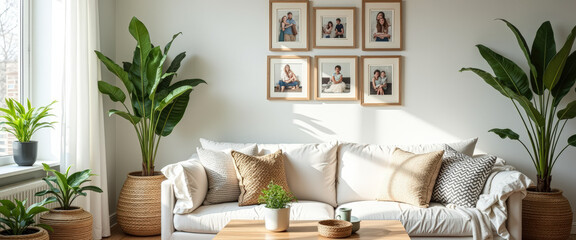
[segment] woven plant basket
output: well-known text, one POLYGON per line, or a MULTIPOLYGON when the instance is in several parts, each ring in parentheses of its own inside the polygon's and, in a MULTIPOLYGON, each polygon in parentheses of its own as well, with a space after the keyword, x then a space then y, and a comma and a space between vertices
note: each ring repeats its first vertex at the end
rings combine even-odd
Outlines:
POLYGON ((535 192, 535 187, 530 187, 527 195, 523 200, 522 205, 522 235, 524 240, 564 240, 568 239, 570 235, 573 215, 569 201, 562 195, 562 191, 554 188, 552 192, 535 192))
POLYGON ((318 222, 318 233, 322 236, 329 238, 343 238, 348 237, 351 235, 352 227, 353 226, 350 222, 342 220, 324 220, 318 222))
POLYGON ((0 239, 3 240, 49 240, 49 236, 47 231, 42 228, 36 227, 30 227, 27 229, 35 229, 39 231, 32 234, 22 235, 2 235, 2 232, 0 232, 0 239))
POLYGON ((53 228, 53 232, 49 232, 50 237, 51 239, 66 240, 92 240, 92 231, 93 219, 90 213, 78 207, 74 207, 74 209, 68 210, 62 210, 55 208, 40 217, 40 223, 47 224, 53 228))
POLYGON ((120 193, 117 208, 117 221, 124 233, 137 236, 148 236, 159 235, 161 231, 161 183, 165 180, 165 176, 160 172, 155 172, 155 176, 141 176, 141 172, 133 172, 129 173, 120 193))

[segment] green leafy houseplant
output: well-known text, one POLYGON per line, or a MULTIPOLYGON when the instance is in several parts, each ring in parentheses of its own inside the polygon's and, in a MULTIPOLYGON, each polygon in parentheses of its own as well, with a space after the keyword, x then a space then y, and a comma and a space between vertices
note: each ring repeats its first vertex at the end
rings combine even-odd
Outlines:
POLYGON ((35 224, 34 217, 38 214, 50 210, 42 206, 52 202, 52 199, 45 199, 38 203, 33 204, 27 208, 25 207, 26 203, 26 200, 23 201, 15 200, 15 203, 9 200, 0 200, 1 205, 0 208, 0 214, 4 217, 0 217, 0 223, 0 228, 4 230, 1 232, 5 235, 24 235, 29 227, 34 225, 43 228, 52 232, 52 228, 50 226, 43 224, 35 224))
POLYGON ((51 106, 57 101, 55 101, 46 106, 37 108, 33 108, 29 100, 27 100, 27 107, 24 106, 16 100, 10 98, 6 98, 5 101, 7 108, 0 108, 0 111, 4 113, 5 115, 0 116, 4 121, 0 122, 3 126, 2 130, 14 135, 18 140, 20 142, 29 142, 34 133, 43 128, 53 128, 53 125, 57 122, 45 122, 41 120, 55 115, 48 113, 52 110, 51 106))
POLYGON ((81 185, 90 181, 89 178, 96 175, 92 174, 90 169, 85 170, 69 174, 70 167, 69 166, 64 174, 57 171, 51 168, 47 164, 43 163, 43 167, 47 174, 43 179, 49 187, 49 189, 35 193, 35 196, 55 195, 48 198, 51 201, 57 201, 60 206, 59 210, 70 210, 75 208, 72 205, 73 201, 78 197, 87 195, 87 191, 91 191, 100 193, 103 191, 99 187, 93 186, 81 186, 81 185), (54 174, 51 176, 48 175, 50 172, 54 174))
POLYGON ((523 36, 515 26, 506 20, 500 19, 512 30, 527 62, 528 74, 516 63, 483 45, 477 45, 478 50, 493 70, 494 75, 478 68, 463 68, 459 71, 471 71, 475 73, 491 86, 511 101, 519 115, 528 137, 529 143, 520 139, 520 135, 510 129, 502 129, 496 128, 489 130, 502 138, 519 141, 528 153, 537 172, 537 192, 551 192, 550 185, 553 167, 562 153, 570 146, 576 146, 576 135, 569 136, 566 146, 560 145, 559 141, 567 121, 576 117, 576 101, 569 102, 565 108, 560 108, 561 101, 570 91, 574 86, 576 79, 576 52, 571 52, 576 35, 576 26, 572 29, 563 46, 557 51, 552 27, 549 21, 543 23, 538 30, 530 50, 523 36))
POLYGON ((265 204, 266 208, 276 209, 287 208, 291 202, 297 201, 297 200, 292 193, 286 191, 282 186, 278 185, 271 181, 264 190, 263 188, 259 196, 258 201, 261 204, 265 204))
POLYGON ((173 35, 172 39, 163 49, 158 46, 152 45, 148 31, 144 24, 133 16, 129 26, 129 33, 138 41, 133 56, 132 62, 124 62, 122 67, 98 51, 95 51, 97 56, 106 67, 121 80, 127 92, 118 87, 103 81, 98 81, 98 87, 100 92, 109 96, 112 101, 121 103, 125 111, 113 109, 109 110, 109 115, 117 115, 129 121, 135 129, 139 141, 142 158, 142 176, 154 176, 154 165, 161 137, 169 135, 177 124, 182 118, 189 101, 189 95, 195 86, 206 82, 200 79, 186 79, 171 84, 173 79, 185 56, 185 52, 178 54, 164 72, 163 68, 166 63, 167 55, 173 41, 180 33, 173 35), (131 107, 126 106, 126 98, 130 99, 131 107))

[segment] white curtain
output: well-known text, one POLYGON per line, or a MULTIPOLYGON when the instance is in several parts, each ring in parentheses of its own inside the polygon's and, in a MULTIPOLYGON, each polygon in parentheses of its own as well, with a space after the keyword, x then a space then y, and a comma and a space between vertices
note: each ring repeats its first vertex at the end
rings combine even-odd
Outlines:
POLYGON ((72 165, 72 171, 91 169, 97 176, 92 177, 89 184, 97 186, 103 189, 104 193, 97 193, 89 192, 87 197, 80 197, 75 200, 74 205, 80 206, 93 215, 93 233, 94 239, 110 236, 106 164, 106 152, 104 138, 104 114, 101 96, 97 87, 97 82, 100 78, 100 64, 94 52, 100 48, 99 37, 98 4, 97 0, 53 0, 52 20, 53 24, 52 49, 53 80, 59 81, 61 87, 60 102, 62 106, 61 132, 62 130, 61 154, 62 163, 61 170, 72 165))

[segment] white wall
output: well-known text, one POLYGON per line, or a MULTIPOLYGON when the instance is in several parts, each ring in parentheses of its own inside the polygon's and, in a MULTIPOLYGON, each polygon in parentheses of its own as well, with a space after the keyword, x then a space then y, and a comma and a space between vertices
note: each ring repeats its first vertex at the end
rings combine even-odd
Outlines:
MULTIPOLYGON (((471 73, 458 73, 459 68, 470 66, 488 68, 473 46, 481 42, 516 61, 522 61, 523 57, 512 35, 504 24, 493 19, 505 18, 511 21, 524 33, 530 44, 539 25, 547 19, 552 22, 557 38, 563 41, 576 21, 576 0, 557 0, 553 3, 537 0, 488 0, 484 1, 414 0, 404 1, 404 28, 405 50, 397 52, 363 52, 359 49, 339 50, 327 49, 293 53, 297 55, 403 55, 403 107, 361 107, 359 102, 295 102, 266 100, 266 55, 289 55, 290 53, 268 52, 268 0, 239 1, 233 0, 208 1, 200 0, 123 0, 116 3, 116 61, 130 61, 135 42, 126 30, 131 17, 136 16, 147 25, 154 43, 164 45, 173 34, 182 31, 183 35, 173 44, 171 56, 186 50, 189 56, 183 63, 178 79, 197 77, 205 79, 209 84, 198 87, 193 93, 188 111, 175 132, 161 142, 156 168, 185 159, 196 150, 199 136, 217 140, 245 142, 317 142, 332 140, 378 143, 442 142, 479 136, 478 149, 504 158, 534 178, 534 171, 523 148, 515 142, 501 140, 486 130, 496 127, 509 127, 522 132, 521 125, 509 102, 471 73)), ((116 191, 119 191, 127 173, 140 169, 140 157, 135 133, 125 120, 116 119, 116 191)), ((576 182, 573 172, 576 168, 575 151, 571 148, 555 168, 553 186, 564 190, 565 194, 576 208, 576 189, 570 184, 576 182)), ((361 7, 361 1, 337 1, 318 0, 311 2, 312 6, 350 6, 361 7)), ((567 124, 566 133, 576 133, 576 121, 567 124)))

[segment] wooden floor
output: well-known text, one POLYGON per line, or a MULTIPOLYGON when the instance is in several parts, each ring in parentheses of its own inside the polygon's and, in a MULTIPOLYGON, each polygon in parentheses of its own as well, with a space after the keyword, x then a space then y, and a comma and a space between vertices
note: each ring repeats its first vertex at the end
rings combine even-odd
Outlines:
MULTIPOLYGON (((124 234, 118 225, 116 225, 116 226, 112 228, 112 236, 108 238, 103 238, 106 240, 141 240, 139 239, 146 240, 160 240, 161 238, 160 236, 148 237, 137 237, 124 234)), ((576 240, 576 235, 570 235, 572 236, 568 239, 571 240, 576 240)))
POLYGON ((146 237, 137 237, 128 235, 123 233, 118 224, 111 229, 111 233, 112 235, 108 238, 104 238, 102 239, 109 240, 156 240, 160 240, 161 238, 160 236, 146 237))

